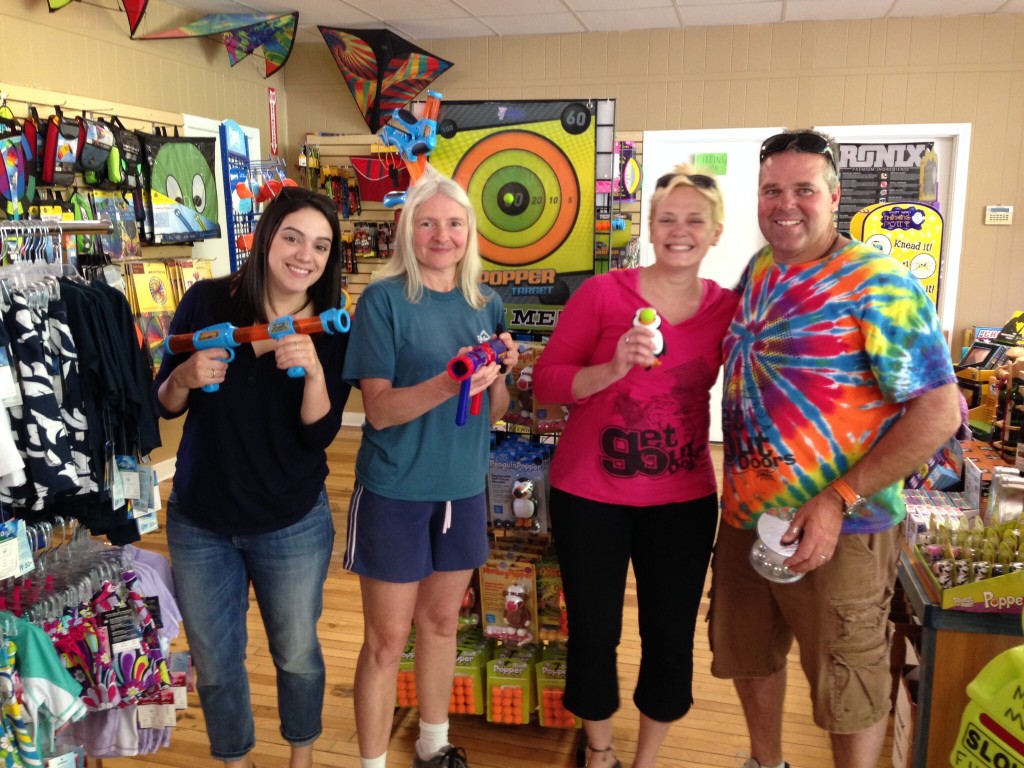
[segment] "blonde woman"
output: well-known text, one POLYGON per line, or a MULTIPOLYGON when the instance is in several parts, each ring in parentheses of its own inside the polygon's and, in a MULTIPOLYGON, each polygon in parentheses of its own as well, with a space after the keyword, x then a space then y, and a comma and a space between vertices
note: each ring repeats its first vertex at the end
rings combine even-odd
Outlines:
POLYGON ((682 165, 658 180, 651 204, 650 236, 656 258, 650 266, 613 272, 588 279, 571 297, 534 371, 535 396, 541 401, 568 404, 570 414, 551 467, 551 514, 564 585, 569 627, 566 707, 584 720, 591 768, 622 768, 612 745, 612 716, 620 704, 615 652, 621 635, 623 602, 628 568, 631 562, 636 578, 642 658, 633 698, 641 714, 634 768, 652 768, 671 723, 685 715, 692 705, 692 655, 689 651, 717 522, 717 488, 708 445, 710 393, 721 363, 720 342, 737 305, 737 294, 697 275, 701 262, 722 233, 723 201, 715 179, 682 165), (634 317, 647 306, 661 319, 657 330, 634 326, 634 317))
MULTIPOLYGON (((415 679, 420 711, 420 731, 413 768, 467 768, 465 752, 449 743, 448 709, 453 679, 459 608, 473 570, 483 564, 489 552, 484 492, 491 424, 504 413, 510 400, 497 362, 480 367, 471 378, 470 395, 483 394, 483 413, 456 427, 456 409, 460 386, 446 373, 449 359, 494 336, 505 318, 501 299, 481 284, 475 213, 464 191, 452 181, 431 172, 410 190, 400 219, 394 256, 360 297, 344 371, 345 380, 361 389, 366 417, 356 468, 357 481, 350 507, 345 567, 360 575, 365 634, 355 677, 355 713, 362 768, 384 768, 392 722, 399 662, 413 622, 416 627, 415 679)), ((518 357, 508 333, 499 335, 509 350, 500 361, 511 367, 518 357)))

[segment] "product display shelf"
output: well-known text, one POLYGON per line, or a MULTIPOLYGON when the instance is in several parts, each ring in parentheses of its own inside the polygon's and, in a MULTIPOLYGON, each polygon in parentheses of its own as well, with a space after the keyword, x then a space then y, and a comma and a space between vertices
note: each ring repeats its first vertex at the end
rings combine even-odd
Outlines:
MULTIPOLYGON (((372 155, 372 149, 380 144, 380 138, 374 134, 360 135, 322 135, 308 132, 305 138, 307 146, 317 147, 319 167, 333 174, 335 169, 343 169, 348 176, 353 173, 351 157, 372 155)), ((353 212, 346 219, 339 209, 339 220, 344 237, 350 235, 363 225, 394 224, 397 220, 396 209, 385 208, 382 203, 362 200, 359 214, 353 212)), ((354 268, 346 269, 345 282, 354 306, 358 303, 358 297, 370 280, 372 273, 385 263, 387 259, 377 256, 369 258, 359 256, 354 259, 354 268)), ((319 191, 333 197, 331 186, 321 174, 319 191)))
POLYGON ((922 566, 907 545, 901 552, 898 575, 915 615, 922 625, 918 701, 910 766, 914 768, 947 765, 959 730, 961 718, 969 700, 965 688, 996 655, 1023 642, 1021 615, 972 612, 942 609, 930 579, 918 571, 922 566))
MULTIPOLYGON (((307 146, 317 147, 319 151, 318 158, 320 169, 343 169, 349 176, 354 173, 352 157, 374 155, 374 149, 381 146, 380 137, 374 134, 362 135, 323 135, 308 133, 305 138, 307 146)), ((378 222, 395 222, 395 210, 387 208, 382 203, 363 199, 361 203, 361 213, 352 212, 348 219, 341 218, 342 230, 350 229, 357 221, 378 222)), ((329 194, 331 190, 323 188, 323 174, 320 174, 320 188, 329 194)))

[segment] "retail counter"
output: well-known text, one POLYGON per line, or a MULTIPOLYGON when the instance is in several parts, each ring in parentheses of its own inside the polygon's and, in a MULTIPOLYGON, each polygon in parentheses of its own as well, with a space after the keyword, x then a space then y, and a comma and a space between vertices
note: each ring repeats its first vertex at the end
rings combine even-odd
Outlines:
POLYGON ((989 661, 1001 652, 1024 642, 1020 615, 978 613, 941 609, 934 585, 915 570, 919 565, 909 548, 904 548, 899 563, 899 579, 917 617, 923 625, 917 714, 915 726, 911 768, 932 768, 949 764, 949 757, 958 734, 962 715, 968 702, 966 687, 989 661))

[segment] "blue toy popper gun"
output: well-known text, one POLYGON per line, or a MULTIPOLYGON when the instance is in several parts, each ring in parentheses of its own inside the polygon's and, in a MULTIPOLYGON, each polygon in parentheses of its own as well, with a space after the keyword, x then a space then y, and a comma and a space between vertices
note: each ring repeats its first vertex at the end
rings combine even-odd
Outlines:
POLYGON ((471 377, 480 367, 497 361, 499 356, 509 350, 504 342, 496 336, 474 347, 469 351, 450 360, 447 369, 450 378, 461 383, 456 416, 456 426, 463 426, 467 420, 467 414, 479 415, 482 405, 482 391, 473 396, 471 404, 469 394, 471 377))
MULTIPOLYGON (((395 108, 391 120, 403 127, 399 128, 385 124, 379 131, 383 144, 397 148, 410 174, 411 184, 415 184, 423 175, 426 169, 427 159, 437 145, 437 120, 443 95, 435 91, 428 91, 422 119, 417 120, 411 112, 403 108, 395 108)), ((383 201, 384 207, 391 208, 404 204, 406 196, 406 190, 397 190, 385 194, 383 201)))
MULTIPOLYGON (((209 326, 194 333, 169 336, 164 340, 163 346, 166 353, 177 354, 212 348, 222 349, 227 352, 226 361, 230 363, 235 357, 234 349, 243 344, 261 340, 277 339, 294 334, 314 335, 322 332, 331 334, 349 332, 352 318, 344 307, 348 304, 348 296, 343 292, 343 306, 325 311, 318 316, 297 319, 290 315, 279 318, 270 323, 239 328, 227 322, 209 326)), ((288 369, 287 376, 298 378, 305 375, 305 369, 295 366, 288 369)), ((216 392, 220 384, 212 383, 201 387, 206 392, 216 392)))

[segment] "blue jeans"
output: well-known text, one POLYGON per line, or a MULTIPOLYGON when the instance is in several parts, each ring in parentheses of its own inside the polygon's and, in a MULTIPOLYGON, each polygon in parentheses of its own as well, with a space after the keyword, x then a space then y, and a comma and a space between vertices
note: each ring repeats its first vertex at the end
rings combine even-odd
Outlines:
POLYGON ((262 534, 225 537, 197 526, 180 513, 173 492, 167 506, 167 537, 179 604, 198 677, 198 689, 213 757, 226 761, 240 759, 255 747, 255 732, 245 663, 250 582, 259 606, 277 676, 278 705, 282 737, 294 747, 312 744, 322 732, 321 718, 325 688, 325 667, 316 628, 323 606, 323 591, 334 540, 334 528, 326 489, 311 511, 300 521, 282 530, 262 534))

